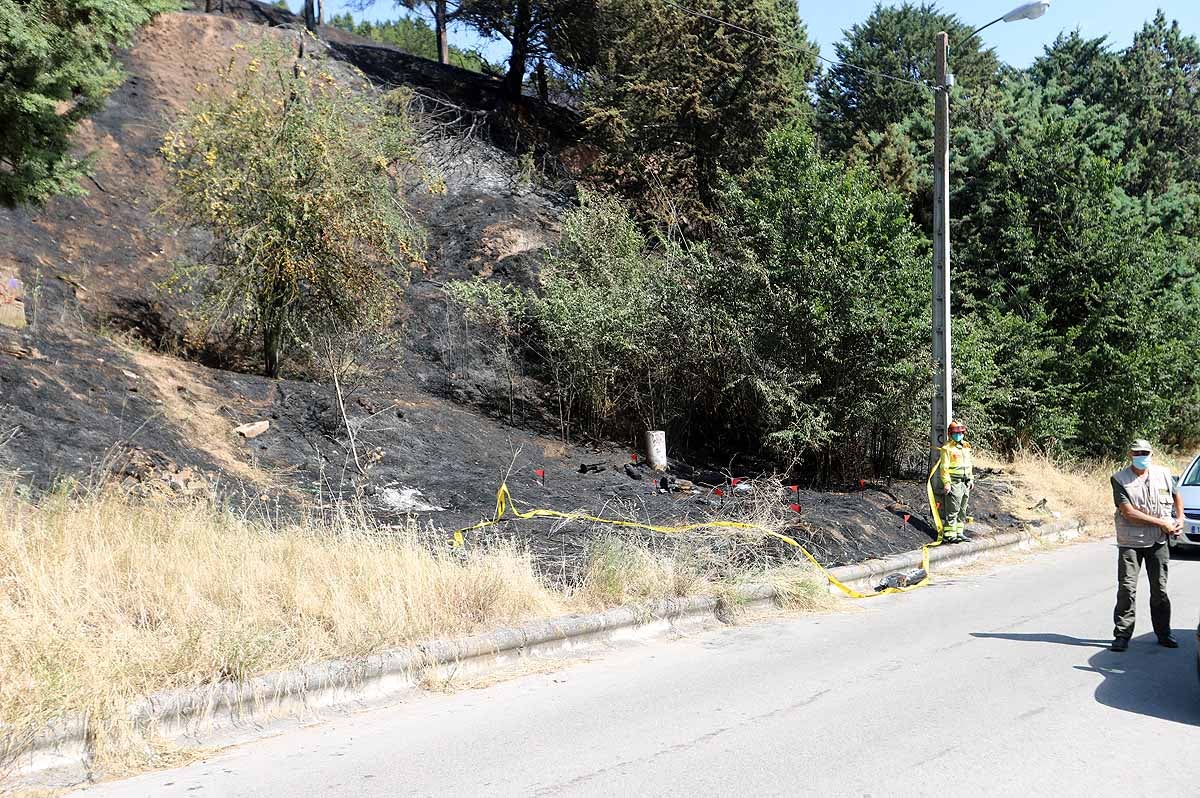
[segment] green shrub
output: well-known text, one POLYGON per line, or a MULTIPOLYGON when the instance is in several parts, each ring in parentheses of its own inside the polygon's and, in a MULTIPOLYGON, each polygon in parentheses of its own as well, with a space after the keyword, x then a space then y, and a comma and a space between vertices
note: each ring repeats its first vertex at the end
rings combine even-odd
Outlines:
POLYGON ((930 378, 926 361, 929 293, 925 242, 908 221, 903 200, 875 188, 866 174, 822 161, 806 132, 790 129, 773 134, 759 167, 724 195, 723 222, 708 245, 675 240, 656 230, 646 235, 618 200, 585 190, 563 221, 562 238, 543 268, 540 295, 529 298, 527 311, 536 342, 528 348, 562 397, 564 430, 628 439, 645 428, 667 428, 680 449, 764 453, 783 461, 802 457, 825 473, 885 471, 909 454, 923 457, 925 434, 922 418, 930 378))
POLYGON ((280 44, 263 44, 244 65, 236 57, 186 117, 166 138, 162 150, 176 177, 182 218, 211 230, 214 245, 194 274, 206 288, 205 316, 213 321, 232 317, 241 332, 261 334, 265 373, 276 376, 283 353, 292 345, 308 346, 322 336, 348 337, 388 324, 399 292, 399 266, 418 257, 421 236, 395 186, 399 168, 411 157, 412 132, 403 115, 384 110, 384 104, 339 83, 319 62, 299 61, 280 44))

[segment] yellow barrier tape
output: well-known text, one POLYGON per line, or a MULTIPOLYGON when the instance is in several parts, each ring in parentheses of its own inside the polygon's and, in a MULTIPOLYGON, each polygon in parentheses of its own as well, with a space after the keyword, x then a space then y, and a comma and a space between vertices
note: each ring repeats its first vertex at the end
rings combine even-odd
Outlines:
POLYGON ((927 494, 937 533, 936 540, 922 547, 922 566, 925 576, 920 582, 904 587, 890 587, 873 593, 865 594, 850 588, 835 577, 803 546, 791 537, 765 529, 758 525, 729 521, 715 521, 673 526, 661 526, 599 517, 577 513, 567 513, 546 509, 533 509, 522 512, 516 507, 506 483, 502 483, 496 494, 496 509, 493 518, 454 531, 454 545, 457 549, 465 544, 465 533, 493 526, 501 522, 509 512, 517 518, 525 520, 544 518, 599 523, 618 527, 639 529, 665 534, 675 534, 705 528, 722 528, 746 530, 758 530, 795 548, 825 577, 828 582, 850 598, 863 599, 887 594, 908 592, 927 585, 930 581, 929 550, 943 543, 943 524, 932 487, 932 477, 937 468, 936 464, 927 481, 927 494))

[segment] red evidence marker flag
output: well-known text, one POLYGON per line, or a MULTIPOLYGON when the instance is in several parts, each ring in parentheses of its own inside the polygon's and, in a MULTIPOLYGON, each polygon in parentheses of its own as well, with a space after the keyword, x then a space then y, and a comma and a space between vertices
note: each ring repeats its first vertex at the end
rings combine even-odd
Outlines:
POLYGON ((786 488, 790 491, 790 492, 799 494, 798 493, 798 485, 791 485, 786 488))
POLYGON ((534 472, 539 479, 544 482, 545 477, 545 473, 544 469, 535 469, 534 472))
POLYGON ((714 491, 717 496, 722 496, 723 498, 724 494, 723 490, 719 488, 715 488, 714 491))
POLYGON ((802 513, 802 505, 795 503, 793 503, 788 506, 793 512, 798 513, 802 513))
POLYGON ((741 482, 743 481, 743 478, 731 478, 730 481, 731 486, 736 486, 741 482))
POLYGON ((636 452, 631 454, 631 461, 635 463, 638 462, 638 456, 636 452))
POLYGON ((910 514, 905 514, 903 517, 904 523, 907 524, 909 523, 911 516, 910 514))

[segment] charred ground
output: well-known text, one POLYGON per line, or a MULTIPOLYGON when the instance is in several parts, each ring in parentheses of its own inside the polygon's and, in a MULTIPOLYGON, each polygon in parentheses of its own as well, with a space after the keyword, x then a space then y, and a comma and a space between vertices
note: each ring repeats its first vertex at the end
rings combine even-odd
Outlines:
MULTIPOLYGON (((409 199, 430 237, 426 267, 415 269, 405 299, 406 348, 393 367, 347 392, 345 418, 330 387, 298 379, 269 380, 252 373, 252 355, 195 332, 186 318, 189 299, 164 289, 174 264, 205 247, 204 235, 172 226, 166 213, 170 186, 158 152, 163 132, 235 44, 266 35, 298 37, 294 18, 276 9, 243 0, 227 4, 225 16, 184 12, 160 17, 123 57, 130 77, 79 133, 79 147, 97 153, 95 177, 85 198, 58 198, 41 210, 0 210, 5 246, 0 271, 18 274, 26 286, 26 329, 0 328, 0 463, 40 491, 63 479, 89 480, 112 475, 135 491, 212 495, 271 512, 326 508, 332 500, 358 499, 385 521, 412 513, 448 531, 490 515, 502 480, 523 505, 672 523, 744 514, 749 496, 725 485, 729 476, 746 478, 756 502, 799 503, 792 531, 826 564, 840 564, 915 548, 933 536, 921 480, 819 490, 801 480, 794 494, 738 459, 719 468, 678 464, 673 474, 696 485, 690 492, 662 490, 649 470, 632 465, 633 445, 617 442, 565 443, 556 438, 550 394, 535 380, 519 379, 513 417, 501 396, 508 388, 490 351, 447 307, 441 283, 478 274, 526 285, 534 285, 541 254, 554 241, 571 186, 558 178, 529 180, 511 151, 515 123, 545 130, 542 152, 561 151, 574 121, 571 111, 530 103, 519 111, 505 104, 493 80, 330 32, 330 55, 361 68, 376 85, 417 87, 430 121, 422 155, 445 181, 444 193, 413 188, 409 199), (233 429, 262 419, 271 422, 266 433, 244 440, 233 429), (346 433, 347 422, 357 429, 358 469, 346 433), (582 464, 603 466, 581 474, 582 464)), ((590 525, 534 521, 475 535, 472 542, 515 535, 548 559, 583 550, 596 532, 590 525)), ((973 504, 977 518, 993 529, 1021 523, 1003 510, 1009 486, 999 474, 982 474, 973 504)))

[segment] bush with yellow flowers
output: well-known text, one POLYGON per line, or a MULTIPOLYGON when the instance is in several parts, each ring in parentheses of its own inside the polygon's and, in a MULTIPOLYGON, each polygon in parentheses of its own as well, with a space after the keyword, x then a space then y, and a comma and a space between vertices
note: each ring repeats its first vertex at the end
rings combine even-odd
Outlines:
POLYGON ((288 353, 310 348, 315 337, 334 335, 344 337, 386 327, 392 321, 408 263, 418 259, 423 237, 405 204, 398 184, 413 156, 413 129, 403 110, 380 103, 374 96, 335 79, 321 61, 303 58, 282 43, 265 42, 247 53, 234 53, 211 86, 201 87, 196 103, 163 140, 162 152, 175 177, 177 200, 170 206, 184 221, 211 231, 212 245, 198 262, 183 265, 180 273, 203 290, 202 318, 214 323, 232 323, 237 333, 260 338, 265 374, 275 377, 288 353))

